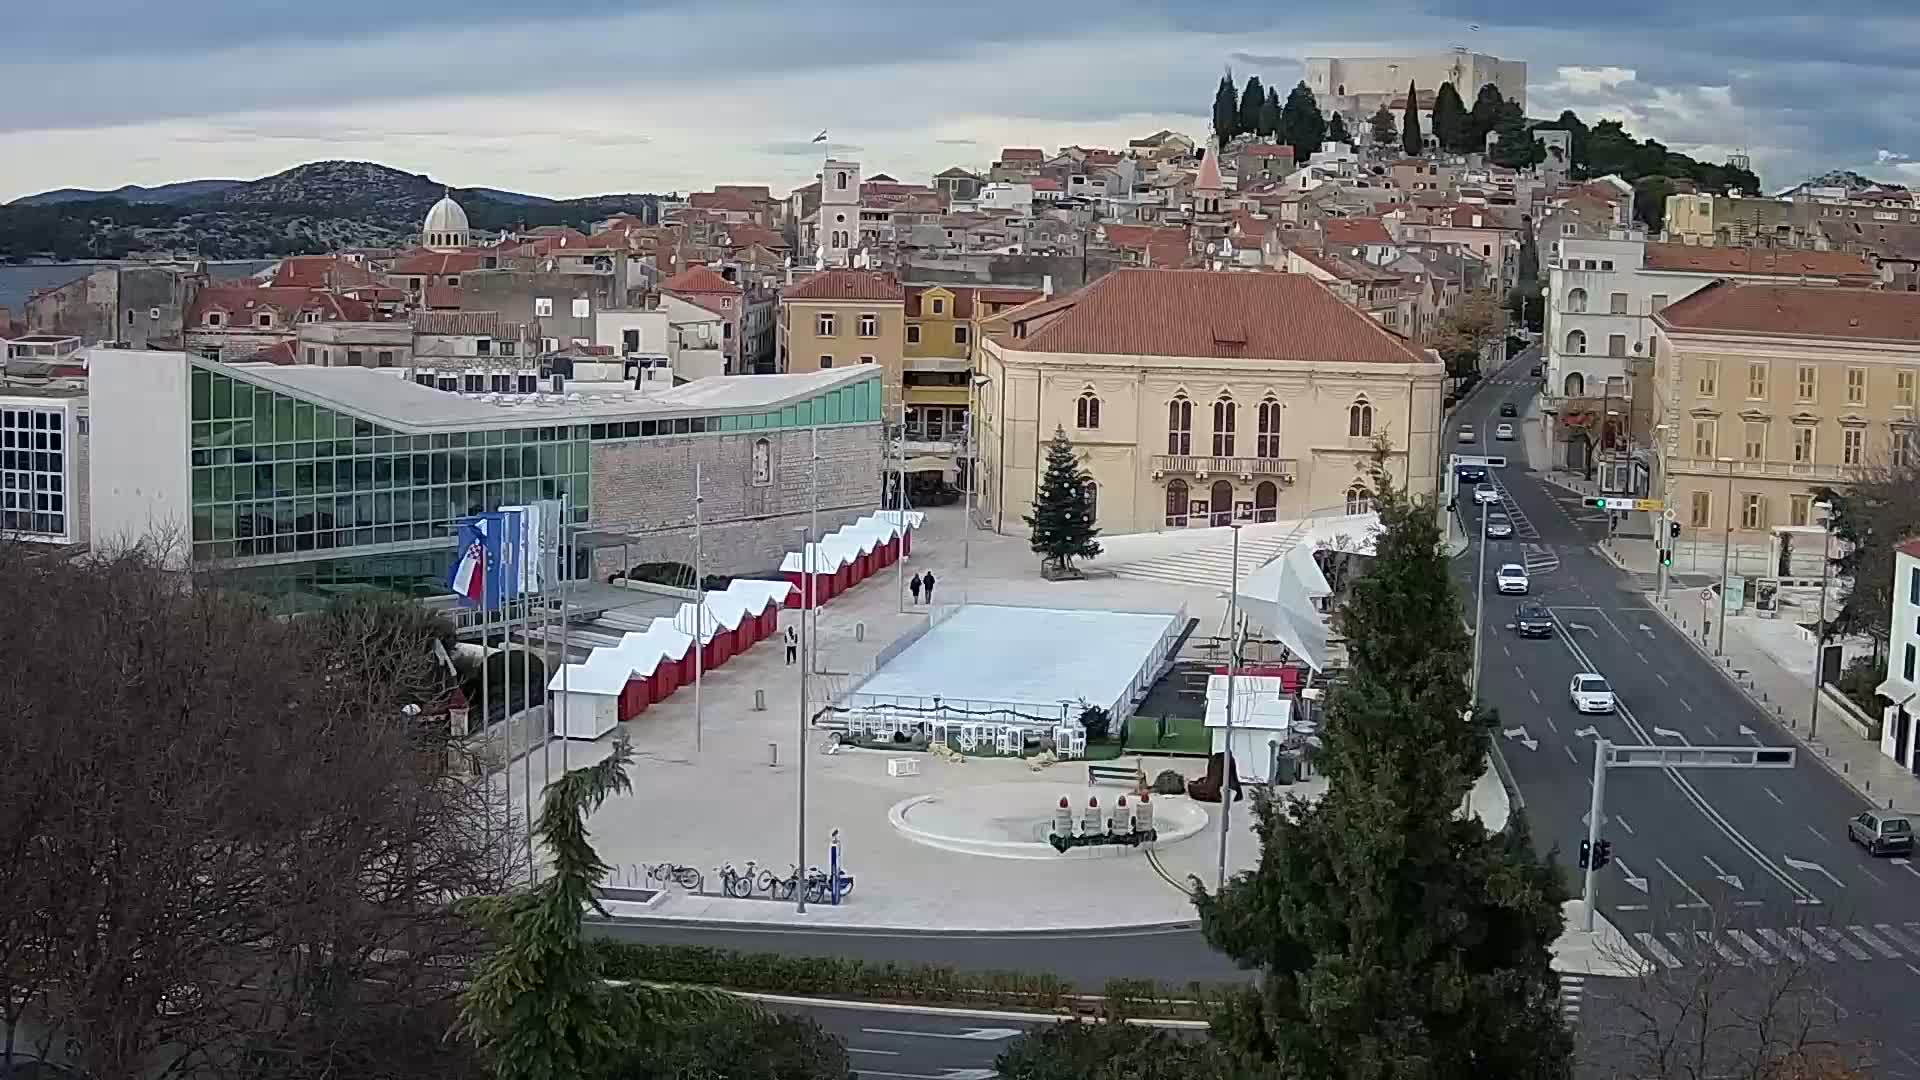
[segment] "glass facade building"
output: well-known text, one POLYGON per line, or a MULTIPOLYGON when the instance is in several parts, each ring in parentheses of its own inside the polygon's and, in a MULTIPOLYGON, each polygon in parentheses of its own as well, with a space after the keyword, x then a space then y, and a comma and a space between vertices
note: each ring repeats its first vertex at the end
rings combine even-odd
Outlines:
POLYGON ((73 540, 69 484, 68 411, 64 403, 56 401, 39 402, 7 396, 0 404, 0 533, 32 539, 66 542, 73 540))

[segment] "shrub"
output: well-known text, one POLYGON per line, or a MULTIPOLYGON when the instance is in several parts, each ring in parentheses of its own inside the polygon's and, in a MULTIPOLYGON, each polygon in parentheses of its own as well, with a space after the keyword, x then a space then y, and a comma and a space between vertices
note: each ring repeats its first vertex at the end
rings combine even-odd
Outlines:
POLYGON ((1172 1032, 1124 1024, 1069 1021, 1033 1029, 1011 1043, 995 1062, 995 1070, 1008 1080, 1203 1080, 1230 1075, 1227 1062, 1212 1040, 1187 1038, 1172 1032))
POLYGON ((710 1016, 669 1031, 634 1052, 611 1072, 615 1080, 682 1080, 689 1077, 752 1077, 758 1080, 844 1080, 851 1075, 851 1066, 845 1046, 810 1018, 771 1014, 745 1018, 735 1015, 710 1016))
POLYGON ((1089 742, 1105 740, 1110 735, 1111 715, 1105 707, 1084 705, 1078 718, 1085 731, 1089 742))
POLYGON ((1884 678, 1883 666, 1870 655, 1857 658, 1845 666, 1832 685, 1871 718, 1878 719, 1884 709, 1890 702, 1876 693, 1875 689, 1884 678))
POLYGON ((1154 794, 1163 795, 1180 795, 1185 793, 1186 787, 1186 779, 1182 773, 1170 769, 1163 771, 1156 776, 1152 784, 1152 790, 1154 794))

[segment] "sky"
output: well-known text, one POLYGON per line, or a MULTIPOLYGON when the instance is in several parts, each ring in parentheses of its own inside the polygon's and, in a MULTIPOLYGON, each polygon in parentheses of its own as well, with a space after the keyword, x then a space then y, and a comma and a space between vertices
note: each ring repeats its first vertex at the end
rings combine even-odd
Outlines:
POLYGON ((9 60, 0 66, 0 201, 60 186, 103 188, 213 177, 250 179, 321 158, 369 159, 459 186, 488 186, 562 197, 611 192, 696 190, 720 183, 768 183, 780 194, 817 174, 824 128, 834 153, 908 181, 957 165, 983 169, 1003 146, 1115 145, 1166 127, 1204 137, 1213 90, 1223 67, 1286 88, 1299 80, 1303 56, 1418 55, 1458 45, 1529 64, 1529 114, 1621 119, 1633 133, 1715 162, 1744 149, 1770 190, 1835 167, 1920 185, 1920 5, 1908 0, 1855 0, 1838 19, 1786 0, 1623 0, 1581 6, 1514 0, 1236 0, 1045 5, 983 0, 963 5, 844 0, 810 2, 583 0, 545 7, 518 0, 198 0, 185 4, 95 0, 84 6, 26 3, 8 15, 9 60))

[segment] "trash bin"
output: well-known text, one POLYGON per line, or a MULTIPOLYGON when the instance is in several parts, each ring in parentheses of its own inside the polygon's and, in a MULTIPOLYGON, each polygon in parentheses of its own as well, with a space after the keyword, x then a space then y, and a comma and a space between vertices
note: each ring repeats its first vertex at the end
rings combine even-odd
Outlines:
POLYGON ((1293 753, 1282 751, 1275 747, 1271 770, 1271 783, 1275 785, 1291 785, 1297 781, 1297 758, 1293 753))

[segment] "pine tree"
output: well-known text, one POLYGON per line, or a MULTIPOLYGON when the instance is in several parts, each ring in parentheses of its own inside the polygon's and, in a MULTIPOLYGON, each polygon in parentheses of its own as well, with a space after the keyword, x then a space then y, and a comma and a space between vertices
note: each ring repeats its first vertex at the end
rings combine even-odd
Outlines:
POLYGON ((1534 137, 1520 106, 1513 101, 1503 101, 1496 116, 1494 131, 1499 140, 1489 153, 1489 160, 1505 167, 1522 169, 1537 165, 1546 158, 1545 146, 1534 137))
POLYGON ((1072 443, 1062 428, 1058 428, 1048 447, 1046 467, 1034 503, 1032 514, 1023 518, 1031 531, 1031 550, 1043 558, 1043 571, 1070 572, 1074 558, 1097 558, 1102 548, 1094 539, 1099 531, 1093 522, 1094 508, 1090 478, 1076 460, 1072 443))
POLYGON ((1237 113, 1236 134, 1257 134, 1260 130, 1261 116, 1266 100, 1266 92, 1259 77, 1255 75, 1248 78, 1241 95, 1237 113))
POLYGON ((1370 132, 1373 144, 1383 146, 1392 142, 1398 135, 1397 125, 1384 101, 1369 120, 1370 132))
POLYGON ((1326 141, 1352 145, 1353 140, 1347 129, 1343 114, 1336 112, 1329 117, 1326 141))
POLYGON ((1468 116, 1464 102, 1451 82, 1443 82, 1438 89, 1432 114, 1433 134, 1441 149, 1454 153, 1464 152, 1471 148, 1466 143, 1468 116))
POLYGON ((1319 802, 1255 798, 1256 827, 1263 846, 1257 868, 1235 876, 1218 895, 1201 890, 1197 902, 1207 940, 1264 977, 1229 1000, 1213 1019, 1213 1037, 1253 1075, 1287 1076, 1290 1080, 1429 1079, 1471 1076, 1523 1080, 1563 1080, 1570 1074, 1571 1038, 1559 1015, 1558 982, 1549 949, 1562 930, 1565 890, 1555 869, 1535 856, 1520 814, 1498 835, 1458 810, 1485 765, 1493 716, 1471 711, 1466 678, 1472 654, 1433 509, 1397 491, 1376 461, 1381 526, 1372 562, 1341 609, 1350 652, 1349 676, 1331 693, 1317 761, 1330 785, 1319 802))
POLYGON ((1261 109, 1259 133, 1262 137, 1272 138, 1279 132, 1282 107, 1276 88, 1268 87, 1266 99, 1261 109))
POLYGON ((1401 130, 1401 140, 1403 152, 1409 156, 1420 156, 1424 150, 1424 141, 1419 114, 1418 94, 1414 84, 1410 82, 1406 98, 1406 103, 1401 130))
POLYGON ((1281 113, 1277 140, 1294 148, 1296 164, 1304 164, 1317 152, 1327 136, 1327 125, 1314 95, 1305 82, 1301 81, 1290 92, 1281 113))
POLYGON ((1495 129, 1505 99, 1498 87, 1490 82, 1480 88, 1469 114, 1465 137, 1467 152, 1479 152, 1484 150, 1486 135, 1495 129))
POLYGON ((1233 138, 1236 133, 1238 118, 1238 96, 1230 68, 1222 76, 1216 92, 1212 113, 1214 135, 1217 146, 1223 146, 1233 138))

